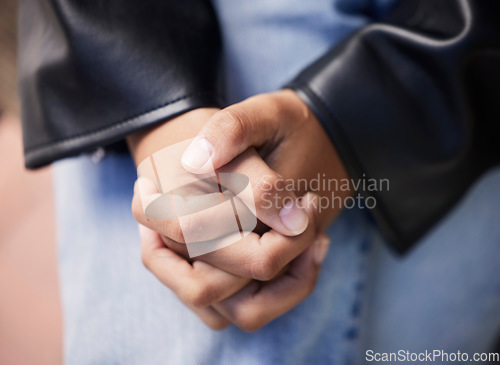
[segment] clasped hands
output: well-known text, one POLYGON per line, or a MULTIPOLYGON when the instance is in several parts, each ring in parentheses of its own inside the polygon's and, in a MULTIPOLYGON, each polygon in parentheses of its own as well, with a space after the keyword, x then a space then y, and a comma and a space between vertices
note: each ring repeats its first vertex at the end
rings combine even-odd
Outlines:
MULTIPOLYGON (((318 197, 329 192, 323 191, 306 192, 307 187, 300 184, 294 192, 284 187, 284 181, 306 181, 319 176, 325 179, 345 179, 347 175, 335 149, 322 127, 304 102, 292 90, 284 90, 269 94, 260 94, 222 110, 207 108, 190 111, 152 128, 130 136, 128 142, 136 163, 167 146, 197 136, 182 156, 182 165, 192 174, 203 174, 209 165, 218 172, 243 174, 249 178, 255 202, 255 211, 260 224, 256 230, 233 244, 190 260, 187 253, 183 232, 177 221, 162 221, 149 218, 145 214, 136 182, 131 210, 139 223, 143 263, 161 282, 169 288, 212 329, 223 329, 232 323, 246 331, 255 331, 293 308, 313 291, 321 265, 328 251, 329 239, 322 231, 339 213, 340 207, 332 206, 318 211, 318 197), (267 197, 272 196, 275 204, 270 205, 267 197), (202 151, 209 151, 209 164, 206 156, 202 151)), ((338 195, 345 198, 350 192, 338 191, 338 195)))

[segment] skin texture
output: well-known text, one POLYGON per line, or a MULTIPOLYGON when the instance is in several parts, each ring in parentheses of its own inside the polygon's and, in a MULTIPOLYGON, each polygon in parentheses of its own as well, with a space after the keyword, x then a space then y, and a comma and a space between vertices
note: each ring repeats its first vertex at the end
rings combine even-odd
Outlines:
MULTIPOLYGON (((132 203, 132 210, 141 228, 143 263, 211 328, 220 329, 232 323, 247 331, 254 331, 287 312, 303 300, 314 288, 321 263, 328 249, 328 238, 320 232, 340 213, 340 206, 324 209, 318 214, 318 196, 332 194, 328 191, 314 191, 303 196, 307 187, 303 184, 293 192, 285 190, 282 179, 313 179, 320 175, 327 179, 346 179, 347 175, 339 157, 324 130, 309 109, 292 90, 285 90, 274 93, 258 95, 220 111, 216 109, 200 109, 188 112, 167 122, 129 137, 128 144, 137 164, 153 153, 169 145, 197 136, 196 140, 203 138, 212 146, 211 163, 218 172, 236 172, 244 174, 250 179, 256 204, 257 217, 262 223, 258 229, 242 240, 222 249, 197 257, 193 263, 188 260, 183 235, 176 221, 155 221, 145 216, 137 188, 132 203), (290 221, 282 217, 285 198, 292 202, 294 229, 290 229, 290 221), (263 197, 266 193, 278 203, 270 207, 263 197)), ((193 169, 188 165, 184 167, 192 173, 201 173, 204 169, 193 169)), ((341 198, 348 197, 350 191, 337 192, 341 198)))

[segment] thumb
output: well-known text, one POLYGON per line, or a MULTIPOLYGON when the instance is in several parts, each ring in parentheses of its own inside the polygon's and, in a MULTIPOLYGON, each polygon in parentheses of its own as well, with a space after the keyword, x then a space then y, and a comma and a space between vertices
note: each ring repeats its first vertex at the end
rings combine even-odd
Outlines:
POLYGON ((225 165, 251 146, 260 147, 278 133, 279 120, 284 117, 278 105, 282 105, 273 94, 261 94, 231 106, 218 112, 211 117, 184 153, 181 160, 183 166, 188 172, 199 174, 208 173, 225 165))

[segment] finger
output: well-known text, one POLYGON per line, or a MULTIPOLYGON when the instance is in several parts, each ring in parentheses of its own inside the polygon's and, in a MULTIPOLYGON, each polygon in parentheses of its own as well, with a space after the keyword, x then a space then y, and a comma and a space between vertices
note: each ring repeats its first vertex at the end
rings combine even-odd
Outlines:
POLYGON ((238 291, 248 283, 250 279, 236 276, 218 269, 210 265, 200 261, 195 261, 192 266, 184 259, 171 250, 165 247, 159 235, 144 226, 139 226, 141 234, 142 244, 141 248, 142 252, 142 259, 144 264, 162 283, 173 291, 179 298, 184 303, 190 307, 197 308, 204 308, 214 303, 224 299, 238 291))
POLYGON ((166 237, 180 243, 187 243, 210 241, 240 231, 234 217, 235 215, 233 204, 238 201, 241 214, 246 213, 246 217, 250 216, 255 221, 255 216, 249 214, 248 210, 241 209, 243 204, 234 198, 234 194, 227 190, 221 193, 218 187, 216 193, 205 193, 198 191, 196 195, 186 191, 186 195, 158 194, 153 182, 146 178, 140 177, 137 181, 137 188, 132 201, 132 211, 135 218, 139 223, 166 237), (181 213, 185 213, 181 216, 177 216, 181 213))
POLYGON ((286 187, 284 179, 267 165, 262 159, 254 148, 250 148, 237 157, 228 164, 219 169, 219 173, 221 184, 224 185, 225 176, 228 180, 235 174, 246 176, 249 180, 251 188, 248 192, 239 194, 238 198, 251 210, 255 209, 256 216, 259 220, 279 233, 284 235, 291 236, 299 235, 305 231, 308 225, 308 214, 296 204, 297 198, 294 192, 286 187))
POLYGON ((134 184, 134 194, 132 199, 131 208, 134 217, 138 223, 160 234, 173 239, 178 242, 184 242, 182 231, 176 218, 175 212, 172 203, 167 194, 160 194, 157 186, 151 179, 144 177, 139 177, 134 184), (148 217, 146 214, 146 210, 153 202, 160 202, 164 207, 164 209, 167 213, 165 217, 161 221, 157 221, 148 217))
POLYGON ((317 208, 318 197, 314 194, 308 192, 300 201, 300 205, 304 208, 308 215, 309 221, 309 225, 305 231, 301 235, 293 237, 284 236, 273 230, 270 231, 261 236, 255 233, 250 233, 242 239, 228 246, 198 257, 198 259, 226 271, 238 276, 249 277, 259 280, 267 281, 275 277, 283 268, 312 244, 318 231, 317 222, 315 215, 317 208))
MULTIPOLYGON (((311 243, 317 231, 316 222, 314 215, 317 208, 317 197, 313 194, 307 194, 300 202, 308 214, 309 226, 301 235, 294 237, 290 237, 284 236, 273 230, 265 233, 262 237, 254 233, 250 233, 245 237, 228 246, 203 255, 198 259, 211 265, 238 276, 249 277, 259 280, 269 280, 276 276, 285 266, 307 248, 311 243)), ((150 221, 144 222, 150 227, 161 232, 165 232, 167 230, 157 226, 153 228, 150 221)), ((164 224, 167 229, 175 226, 164 222, 160 222, 157 224, 164 224)), ((172 235, 167 235, 167 242, 172 235)), ((177 234, 182 235, 182 230, 177 234)))
POLYGON ((304 299, 313 292, 315 287, 321 265, 327 253, 330 241, 326 235, 320 234, 311 246, 295 260, 291 264, 289 270, 282 276, 272 281, 264 283, 253 282, 239 292, 225 300, 214 304, 213 308, 243 330, 250 332, 256 331, 274 319, 286 313, 296 306, 304 299))
POLYGON ((270 94, 263 94, 249 98, 242 102, 233 105, 218 112, 211 117, 182 156, 182 163, 185 169, 193 173, 205 173, 223 166, 251 146, 260 147, 265 143, 280 139, 282 130, 280 127, 283 121, 291 123, 299 117, 303 117, 303 104, 296 102, 297 97, 293 91, 288 90, 270 94))
POLYGON ((231 323, 230 321, 218 312, 211 306, 205 308, 201 308, 191 307, 190 309, 209 327, 214 330, 221 330, 229 326, 231 323))
POLYGON ((308 217, 305 211, 296 204, 296 195, 284 186, 284 180, 263 161, 254 148, 250 148, 228 164, 219 169, 220 184, 229 189, 222 192, 213 193, 201 195, 199 190, 194 196, 192 191, 186 192, 185 196, 175 197, 171 194, 159 194, 156 185, 149 179, 140 176, 137 185, 139 194, 135 194, 132 205, 132 210, 138 222, 165 236, 182 243, 205 242, 233 234, 241 229, 250 231, 254 229, 256 224, 255 215, 265 224, 281 234, 290 236, 302 234, 308 226, 308 217), (191 214, 175 217, 181 207, 191 204, 191 214), (251 184, 241 182, 243 176, 251 184), (239 222, 235 222, 235 214, 239 215, 239 222), (171 212, 171 216, 165 216, 166 211, 171 212), (209 202, 206 209, 205 201, 209 202), (164 217, 169 219, 160 219, 164 217))

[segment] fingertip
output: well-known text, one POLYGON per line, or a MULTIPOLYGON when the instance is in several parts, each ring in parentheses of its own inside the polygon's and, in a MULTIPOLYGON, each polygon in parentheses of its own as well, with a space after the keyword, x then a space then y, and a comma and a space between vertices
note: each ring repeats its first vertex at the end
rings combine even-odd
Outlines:
POLYGON ((315 242, 327 244, 329 244, 331 240, 329 236, 323 232, 321 232, 316 235, 316 237, 315 242))
POLYGON ((330 237, 323 233, 321 233, 316 236, 316 239, 313 246, 314 246, 314 260, 317 265, 321 265, 324 261, 326 257, 329 250, 330 244, 330 237))

